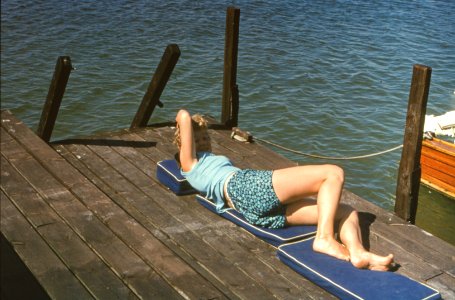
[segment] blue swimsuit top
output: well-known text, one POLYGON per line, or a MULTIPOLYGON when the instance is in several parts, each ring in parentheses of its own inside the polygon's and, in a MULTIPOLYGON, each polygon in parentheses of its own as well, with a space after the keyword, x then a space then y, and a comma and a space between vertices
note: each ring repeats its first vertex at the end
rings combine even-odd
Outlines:
POLYGON ((217 212, 224 212, 224 184, 229 175, 241 169, 233 166, 229 159, 224 156, 216 155, 210 152, 198 152, 197 157, 198 161, 189 172, 185 172, 181 169, 181 174, 185 177, 192 187, 204 194, 206 197, 215 201, 217 212))

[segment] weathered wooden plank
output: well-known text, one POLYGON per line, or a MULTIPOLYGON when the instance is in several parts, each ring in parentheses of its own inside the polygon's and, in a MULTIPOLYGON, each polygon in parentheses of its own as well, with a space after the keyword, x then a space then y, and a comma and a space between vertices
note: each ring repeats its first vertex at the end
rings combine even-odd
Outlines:
MULTIPOLYGON (((94 297, 106 298, 129 297, 134 295, 109 268, 79 237, 43 200, 38 194, 14 168, 2 156, 2 170, 3 174, 2 179, 2 189, 26 217, 28 221, 64 263, 87 288, 94 297)), ((2 141, 6 135, 2 133, 2 141)))
POLYGON ((298 164, 293 162, 274 152, 268 148, 261 145, 255 142, 251 143, 244 143, 236 141, 230 138, 231 131, 225 130, 216 130, 212 136, 218 143, 228 149, 238 149, 237 151, 240 153, 247 153, 250 155, 249 159, 256 161, 262 166, 261 169, 277 169, 295 166, 298 164))
MULTIPOLYGON (((77 167, 79 171, 95 182, 100 189, 115 203, 120 206, 140 224, 154 235, 154 237, 164 244, 175 253, 188 265, 188 267, 194 269, 197 273, 202 274, 204 278, 212 278, 212 275, 189 255, 185 250, 181 249, 180 245, 172 240, 167 233, 161 230, 160 227, 163 223, 170 227, 179 227, 178 223, 165 213, 160 210, 151 201, 147 202, 151 209, 149 213, 145 213, 137 208, 127 199, 122 195, 113 190, 88 168, 68 150, 60 145, 55 148, 70 162, 77 167)), ((206 294, 208 299, 217 298, 216 293, 210 283, 205 284, 205 289, 201 290, 204 285, 199 283, 199 279, 193 277, 200 276, 197 274, 189 279, 184 275, 186 270, 180 270, 179 274, 179 278, 173 278, 172 273, 168 280, 173 283, 186 294, 190 296, 194 294, 205 299, 206 294), (187 280, 187 283, 179 283, 180 280, 187 280), (187 287, 193 290, 187 292, 187 287)), ((228 291, 220 291, 226 294, 228 298, 235 299, 236 297, 228 291)), ((142 254, 146 257, 156 255, 156 251, 152 253, 142 254)), ((163 271, 164 275, 170 272, 163 271)), ((222 294, 219 298, 225 298, 222 294)), ((144 235, 144 240, 148 238, 144 235)), ((157 258, 151 258, 152 261, 157 258)), ((154 266, 158 268, 162 266, 154 266)))
POLYGON ((439 290, 442 296, 442 299, 455 299, 455 277, 446 274, 442 274, 440 275, 435 277, 428 280, 427 283, 438 290, 439 290))
MULTIPOLYGON (((91 299, 94 297, 79 280, 68 267, 53 251, 32 225, 26 219, 13 204, 7 195, 2 190, 1 194, 1 232, 12 246, 15 252, 40 284, 50 298, 57 299, 69 298, 73 295, 77 295, 81 299, 91 299)), ((3 160, 2 162, 2 172, 7 172, 7 167, 3 168, 3 160)))
MULTIPOLYGON (((174 253, 176 245, 171 245, 170 248, 164 246, 152 233, 156 234, 159 229, 149 222, 145 222, 149 228, 145 228, 142 224, 144 221, 133 219, 122 210, 114 203, 106 203, 102 205, 97 205, 90 199, 84 199, 88 206, 99 215, 102 219, 106 220, 108 226, 127 243, 145 260, 156 270, 171 283, 173 287, 181 293, 187 295, 191 298, 197 297, 210 298, 222 298, 222 293, 192 269, 181 259, 174 253)), ((73 187, 72 191, 80 197, 83 198, 85 194, 93 195, 94 199, 108 197, 103 193, 94 194, 91 185, 73 187)), ((64 156, 68 157, 69 154, 64 147, 57 147, 58 151, 64 156)), ((127 210, 136 212, 135 216, 142 213, 130 206, 127 210)), ((71 180, 66 176, 60 178, 67 180, 71 180)), ((121 206, 129 204, 123 202, 121 206)))
MULTIPOLYGON (((89 210, 70 193, 44 169, 37 161, 30 157, 27 157, 27 153, 16 153, 15 156, 9 158, 16 168, 27 176, 27 180, 29 180, 52 207, 62 217, 89 246, 93 248, 117 275, 136 293, 143 296, 151 296, 179 298, 177 292, 173 289, 152 269, 139 257, 120 239, 115 235, 89 210), (22 155, 20 160, 15 157, 22 155)), ((8 143, 2 144, 3 148, 13 147, 14 142, 12 139, 8 143)), ((20 131, 16 129, 16 134, 20 131)))
POLYGON ((370 227, 370 243, 372 247, 371 250, 377 253, 385 255, 389 253, 393 253, 395 257, 395 261, 399 266, 397 272, 420 281, 425 281, 441 273, 440 269, 428 263, 421 257, 413 253, 409 252, 408 248, 414 245, 411 240, 394 239, 395 233, 390 226, 380 222, 374 222, 370 227), (399 240, 400 244, 396 244, 399 240))
POLYGON ((181 219, 186 218, 185 213, 176 201, 180 201, 165 191, 160 185, 150 182, 150 186, 154 185, 156 188, 150 188, 149 194, 146 194, 132 184, 122 175, 116 171, 102 159, 85 146, 77 145, 65 145, 65 148, 73 153, 73 155, 81 157, 80 162, 81 160, 93 174, 84 174, 87 176, 97 175, 92 180, 96 182, 102 181, 106 185, 99 185, 108 196, 112 197, 116 194, 133 204, 141 213, 150 216, 151 221, 158 225, 163 232, 175 241, 188 252, 201 264, 220 280, 216 283, 226 286, 221 290, 230 289, 236 295, 240 297, 254 297, 259 295, 264 298, 271 298, 272 296, 267 290, 260 286, 230 262, 222 256, 210 245, 202 241, 201 237, 195 234, 189 227, 194 226, 211 226, 206 224, 195 224, 195 222, 182 222, 181 219), (171 207, 174 209, 170 215, 163 207, 171 207), (156 214, 160 217, 155 218, 156 214))
MULTIPOLYGON (((318 291, 311 283, 305 282, 301 276, 298 280, 300 287, 285 277, 291 272, 279 273, 274 266, 282 264, 276 257, 274 261, 265 262, 258 254, 263 245, 257 245, 252 252, 250 248, 245 246, 244 240, 238 238, 242 229, 238 228, 233 228, 227 231, 228 226, 220 228, 201 228, 195 231, 204 236, 204 241, 211 244, 228 259, 232 261, 257 282, 262 285, 267 287, 277 299, 287 299, 298 298, 315 299, 319 297, 325 297, 329 298, 324 292, 318 291)), ((252 243, 263 244, 260 240, 251 236, 252 243)), ((276 250, 269 246, 269 255, 276 253, 276 250)))
MULTIPOLYGON (((172 251, 163 245, 151 235, 152 234, 142 227, 115 204, 104 194, 98 190, 84 178, 81 174, 72 172, 72 168, 68 168, 68 163, 61 158, 54 150, 50 149, 50 153, 46 153, 48 157, 53 155, 61 159, 53 159, 54 167, 57 171, 60 180, 70 188, 83 202, 119 236, 131 247, 153 266, 161 272, 174 286, 177 291, 190 297, 219 298, 221 293, 203 279, 182 261, 174 255, 172 251), (56 164, 57 160, 62 164, 58 166, 56 164)), ((32 136, 26 138, 33 140, 32 136)))
POLYGON ((436 276, 442 272, 438 269, 425 263, 421 258, 417 257, 403 248, 399 246, 393 241, 390 240, 387 235, 385 237, 382 233, 384 228, 381 223, 371 226, 368 235, 368 242, 364 243, 372 252, 384 255, 391 253, 393 253, 395 262, 397 263, 397 270, 393 271, 419 281, 424 282, 429 278, 436 276))

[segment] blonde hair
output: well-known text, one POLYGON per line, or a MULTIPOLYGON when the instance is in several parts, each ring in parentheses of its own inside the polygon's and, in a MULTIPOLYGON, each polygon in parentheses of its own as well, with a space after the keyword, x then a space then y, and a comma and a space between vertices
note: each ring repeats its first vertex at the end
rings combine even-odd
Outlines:
MULTIPOLYGON (((199 114, 195 114, 191 116, 192 120, 192 127, 194 132, 200 132, 204 130, 208 130, 208 122, 207 120, 203 115, 199 114)), ((180 150, 181 144, 180 129, 177 123, 176 129, 174 135, 174 140, 173 142, 180 150)))

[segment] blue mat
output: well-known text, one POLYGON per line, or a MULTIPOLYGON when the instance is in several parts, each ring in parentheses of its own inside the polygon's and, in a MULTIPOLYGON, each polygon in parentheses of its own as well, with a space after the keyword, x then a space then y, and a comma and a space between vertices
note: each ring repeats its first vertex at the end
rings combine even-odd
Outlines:
MULTIPOLYGON (((316 226, 292 226, 280 229, 273 229, 265 228, 253 225, 247 222, 243 216, 236 209, 229 208, 228 210, 220 214, 219 215, 227 219, 240 226, 261 239, 276 247, 283 244, 313 236, 316 232, 316 226)), ((215 208, 215 204, 210 200, 200 195, 196 195, 198 202, 211 211, 218 214, 215 208)))
POLYGON ((428 286, 396 273, 365 270, 355 268, 351 263, 334 258, 324 254, 313 252, 312 245, 314 237, 300 241, 280 246, 278 249, 277 256, 281 261, 312 282, 318 285, 332 294, 342 299, 371 299, 375 300, 392 299, 441 299, 439 292, 428 286))
POLYGON ((157 163, 157 179, 164 185, 177 195, 185 195, 197 193, 197 192, 187 181, 181 174, 177 161, 173 159, 169 160, 164 160, 157 163))

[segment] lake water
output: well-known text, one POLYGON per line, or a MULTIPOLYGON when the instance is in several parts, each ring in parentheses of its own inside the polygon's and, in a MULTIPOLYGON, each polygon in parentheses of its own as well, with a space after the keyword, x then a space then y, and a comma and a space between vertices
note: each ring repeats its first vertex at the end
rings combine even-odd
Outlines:
MULTIPOLYGON (((299 0, 265 1, 176 0, 172 1, 23 1, 1 0, 1 109, 8 109, 32 128, 36 129, 58 55, 69 55, 76 69, 71 74, 52 138, 54 140, 128 127, 146 90, 149 82, 166 46, 171 43, 179 44, 181 56, 162 97, 163 109, 157 108, 150 122, 171 121, 179 107, 184 107, 219 118, 221 113, 221 97, 226 7, 233 4, 241 9, 238 72, 237 80, 240 92, 239 126, 254 135, 300 151, 328 156, 355 156, 386 150, 402 143, 413 64, 432 66, 432 77, 427 113, 438 115, 455 108, 455 1, 303 1, 299 0)), ((281 154, 300 163, 338 163, 346 170, 346 188, 388 210, 393 209, 400 150, 367 159, 347 161, 332 161, 311 159, 277 150, 281 154)), ((440 218, 446 221, 440 227, 424 226, 430 232, 446 232, 445 238, 455 244, 455 201, 449 199, 425 219, 440 218)), ((422 203, 433 203, 434 193, 422 188, 421 195, 422 203)))

